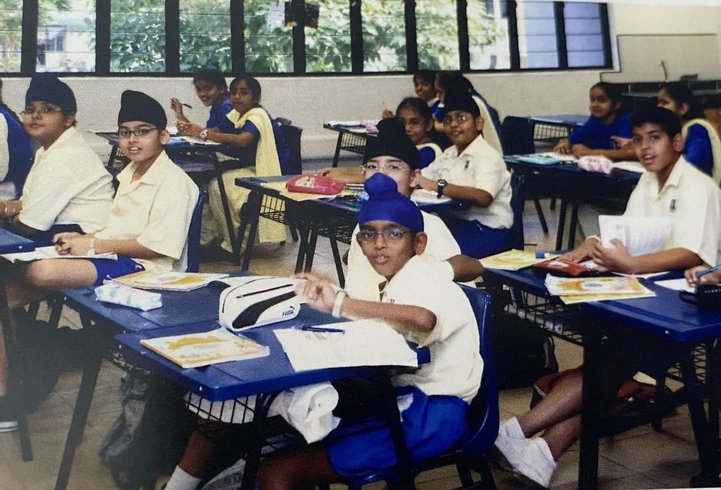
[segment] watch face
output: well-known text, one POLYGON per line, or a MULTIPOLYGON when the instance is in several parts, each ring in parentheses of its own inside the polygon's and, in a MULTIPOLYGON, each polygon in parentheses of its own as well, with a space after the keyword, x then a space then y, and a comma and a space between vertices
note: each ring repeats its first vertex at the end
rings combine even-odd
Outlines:
POLYGON ((444 179, 439 179, 437 182, 437 184, 441 186, 445 186, 447 185, 447 181, 444 179))

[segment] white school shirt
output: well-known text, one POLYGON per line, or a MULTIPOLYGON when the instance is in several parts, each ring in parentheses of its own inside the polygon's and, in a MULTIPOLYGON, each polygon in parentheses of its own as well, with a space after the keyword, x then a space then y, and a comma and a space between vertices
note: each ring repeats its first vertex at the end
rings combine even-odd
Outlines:
POLYGON ((4 181, 9 170, 9 165, 10 157, 8 139, 8 125, 4 114, 0 114, 0 182, 4 181))
MULTIPOLYGON (((352 235, 348 256, 348 270, 346 280, 345 291, 351 298, 372 301, 379 301, 379 284, 385 281, 384 277, 378 274, 364 255, 360 246, 355 237, 360 229, 357 224, 352 235)), ((442 262, 461 253, 459 246, 444 223, 438 216, 421 211, 424 222, 424 230, 428 237, 426 248, 422 255, 438 263, 442 262)), ((449 266, 441 269, 450 274, 449 279, 453 280, 453 269, 449 266)))
POLYGON ((652 172, 644 172, 629 199, 624 215, 629 216, 658 217, 670 217, 672 221, 671 235, 663 249, 684 248, 698 255, 706 264, 713 265, 718 264, 721 259, 721 190, 715 184, 711 178, 689 163, 681 156, 676 163, 663 187, 659 193, 657 175, 652 172))
POLYGON ((86 234, 95 232, 104 226, 107 220, 114 193, 112 178, 98 157, 75 128, 70 126, 47 150, 41 147, 36 153, 34 162, 30 170, 21 195, 22 208, 19 218, 22 223, 34 229, 45 231, 57 224, 78 224, 86 234))
POLYGON ((382 293, 381 302, 417 306, 430 310, 436 317, 436 325, 430 333, 422 333, 399 329, 405 338, 429 349, 431 361, 412 373, 396 375, 393 379, 394 386, 415 386, 428 395, 445 395, 458 397, 469 403, 479 390, 483 368, 483 361, 480 355, 478 329, 473 311, 467 298, 459 286, 441 275, 435 274, 437 267, 422 256, 414 256, 390 279, 382 293))
POLYGON ((447 183, 478 188, 487 192, 493 197, 493 201, 488 207, 472 206, 468 209, 454 212, 455 216, 469 221, 478 220, 481 224, 491 228, 500 229, 509 229, 513 223, 513 214, 510 204, 512 193, 510 182, 511 176, 501 155, 495 150, 480 135, 459 155, 456 147, 452 146, 446 149, 441 157, 433 162, 427 167, 421 170, 423 176, 433 180, 445 179, 447 183))
POLYGON ((184 271, 187 263, 187 235, 193 211, 198 199, 198 188, 185 172, 172 162, 164 150, 139 180, 131 180, 138 164, 131 162, 117 177, 119 185, 106 227, 95 234, 97 239, 136 239, 138 243, 164 256, 152 260, 133 258, 148 270, 184 271))

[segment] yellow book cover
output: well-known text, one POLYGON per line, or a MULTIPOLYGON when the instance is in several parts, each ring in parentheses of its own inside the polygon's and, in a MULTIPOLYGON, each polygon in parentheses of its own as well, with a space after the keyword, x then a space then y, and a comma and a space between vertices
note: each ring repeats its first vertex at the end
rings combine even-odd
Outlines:
POLYGON ((582 295, 613 295, 630 294, 635 295, 650 292, 640 282, 636 277, 625 277, 617 276, 586 278, 563 278, 550 275, 546 276, 545 284, 548 291, 551 295, 565 296, 582 295))
POLYGON ((155 290, 178 291, 188 291, 200 288, 215 280, 221 279, 228 276, 228 274, 220 273, 216 274, 200 273, 167 272, 142 271, 115 278, 113 281, 133 288, 155 290))
POLYGON ((139 342, 144 346, 184 368, 194 368, 218 363, 263 357, 269 355, 269 348, 258 343, 244 336, 232 333, 223 328, 206 332, 148 339, 143 339, 139 342))
POLYGON ((544 254, 541 258, 536 257, 535 252, 531 251, 513 249, 502 253, 480 259, 482 265, 486 268, 515 271, 558 256, 557 254, 544 254))

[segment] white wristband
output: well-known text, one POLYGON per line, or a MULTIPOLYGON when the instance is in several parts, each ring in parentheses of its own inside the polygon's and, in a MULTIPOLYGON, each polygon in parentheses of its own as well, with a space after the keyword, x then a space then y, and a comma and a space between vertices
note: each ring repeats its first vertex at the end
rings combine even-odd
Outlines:
POLYGON ((600 237, 601 236, 595 235, 591 235, 587 237, 586 240, 592 239, 600 242, 602 241, 600 237))
POLYGON ((89 243, 87 253, 88 256, 92 256, 96 255, 95 247, 96 245, 96 238, 92 238, 89 243))
POLYGON ((341 316, 341 311, 343 303, 347 295, 344 290, 339 290, 336 295, 333 306, 332 311, 332 316, 337 318, 341 316))

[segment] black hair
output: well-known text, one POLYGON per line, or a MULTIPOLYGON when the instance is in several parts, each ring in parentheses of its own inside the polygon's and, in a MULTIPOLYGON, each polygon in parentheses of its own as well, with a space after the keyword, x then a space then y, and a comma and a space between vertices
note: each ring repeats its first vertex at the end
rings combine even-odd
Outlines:
POLYGON ((260 104, 261 96, 261 87, 258 81, 253 77, 249 75, 240 75, 233 80, 230 85, 230 93, 232 94, 236 92, 237 85, 242 82, 245 82, 252 94, 255 100, 260 104))
POLYGON ((650 107, 635 113, 631 117, 631 127, 636 128, 648 123, 658 125, 670 138, 674 138, 674 136, 681 133, 681 124, 678 116, 671 111, 667 109, 659 107, 650 107))
POLYGON ((607 82, 598 82, 591 86, 591 90, 595 88, 600 88, 612 102, 617 103, 622 102, 622 93, 620 85, 607 82))
POLYGON ((454 92, 461 93, 466 92, 472 94, 476 93, 475 89, 470 81, 460 72, 439 72, 437 76, 437 80, 441 88, 447 93, 454 92))
POLYGON ((407 108, 411 108, 416 110, 422 117, 425 122, 429 122, 432 118, 432 111, 426 102, 419 98, 415 97, 409 97, 404 99, 403 99, 396 109, 396 116, 400 113, 401 109, 407 108))
POLYGON ((701 105, 688 86, 679 82, 667 82, 660 86, 659 91, 664 90, 677 105, 687 104, 689 108, 687 114, 682 118, 686 120, 705 117, 701 105))
POLYGON ((226 80, 224 75, 219 70, 210 68, 202 69, 197 72, 193 78, 193 83, 200 81, 204 81, 208 82, 221 89, 225 92, 228 88, 226 80))
POLYGON ((413 76, 413 82, 419 81, 423 81, 431 85, 434 85, 436 77, 436 72, 432 70, 422 69, 415 72, 413 76))

